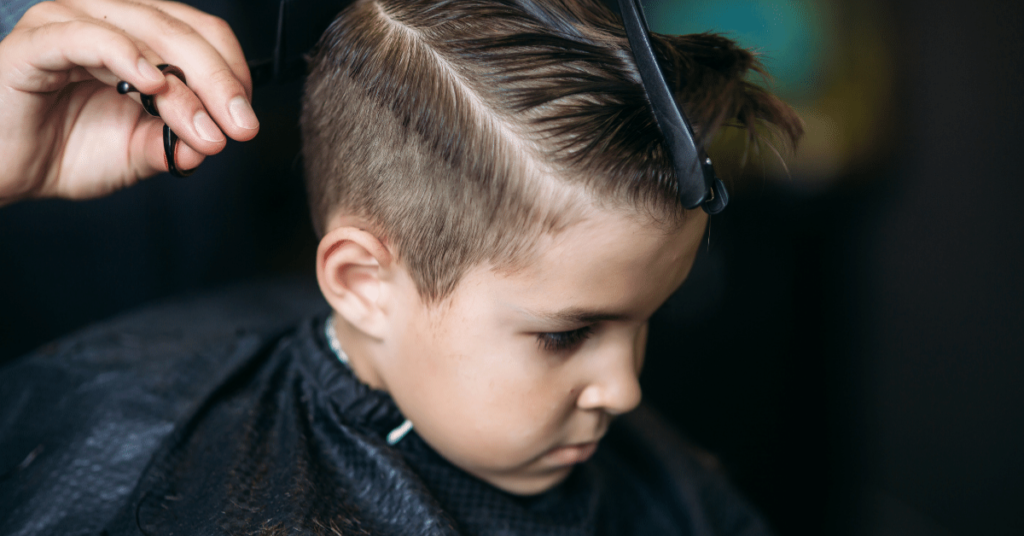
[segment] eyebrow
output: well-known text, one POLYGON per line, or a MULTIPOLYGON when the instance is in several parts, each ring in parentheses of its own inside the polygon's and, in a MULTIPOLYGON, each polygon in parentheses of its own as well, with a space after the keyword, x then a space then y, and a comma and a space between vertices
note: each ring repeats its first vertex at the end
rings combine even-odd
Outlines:
POLYGON ((576 307, 572 307, 556 311, 537 311, 523 310, 526 314, 542 320, 556 322, 564 324, 587 324, 605 321, 616 321, 626 319, 628 315, 622 313, 588 309, 576 307))

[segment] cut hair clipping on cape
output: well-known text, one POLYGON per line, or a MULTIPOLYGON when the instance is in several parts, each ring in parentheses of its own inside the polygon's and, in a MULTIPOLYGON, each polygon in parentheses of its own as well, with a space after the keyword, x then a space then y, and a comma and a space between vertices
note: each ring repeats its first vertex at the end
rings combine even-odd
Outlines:
POLYGON ((628 40, 639 71, 644 88, 671 157, 678 185, 679 198, 683 206, 688 209, 700 207, 709 214, 717 214, 728 204, 729 198, 724 183, 716 177, 712 163, 703 147, 698 145, 691 126, 675 100, 657 61, 651 42, 648 25, 639 0, 618 0, 620 10, 628 40))

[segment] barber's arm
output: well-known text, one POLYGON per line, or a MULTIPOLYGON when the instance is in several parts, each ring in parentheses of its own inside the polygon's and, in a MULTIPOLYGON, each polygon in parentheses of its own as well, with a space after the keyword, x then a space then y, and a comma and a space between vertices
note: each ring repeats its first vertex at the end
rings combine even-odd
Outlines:
POLYGON ((227 137, 241 142, 255 137, 259 124, 252 111, 250 74, 238 41, 225 22, 183 4, 153 0, 60 0, 38 3, 27 10, 10 33, 0 41, 0 163, 0 205, 24 199, 42 197, 82 199, 101 196, 168 169, 163 144, 164 121, 180 138, 174 158, 177 169, 192 169, 225 147, 227 137), (152 94, 160 117, 152 117, 142 109, 137 92, 127 96, 119 94, 114 86, 123 79, 143 93, 152 94), (155 69, 156 64, 173 64, 185 72, 188 87, 176 76, 166 76, 155 69))

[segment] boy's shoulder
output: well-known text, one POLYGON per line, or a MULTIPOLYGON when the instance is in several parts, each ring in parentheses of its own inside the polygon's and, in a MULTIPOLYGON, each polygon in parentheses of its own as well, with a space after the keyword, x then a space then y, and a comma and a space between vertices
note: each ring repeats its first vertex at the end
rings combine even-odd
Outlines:
POLYGON ((288 279, 239 285, 207 295, 178 299, 107 321, 45 346, 0 369, 0 509, 8 513, 0 521, 0 534, 42 523, 29 533, 97 533, 132 489, 156 450, 178 422, 266 344, 307 316, 326 307, 313 282, 288 279))

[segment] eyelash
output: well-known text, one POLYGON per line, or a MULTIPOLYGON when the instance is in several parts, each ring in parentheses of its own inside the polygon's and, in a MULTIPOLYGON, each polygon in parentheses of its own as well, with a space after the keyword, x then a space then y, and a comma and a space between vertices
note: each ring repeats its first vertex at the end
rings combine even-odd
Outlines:
POLYGON ((586 326, 573 330, 560 332, 542 333, 537 334, 537 338, 540 345, 544 350, 551 352, 560 352, 569 350, 575 348, 581 344, 592 334, 593 330, 592 326, 586 326))

